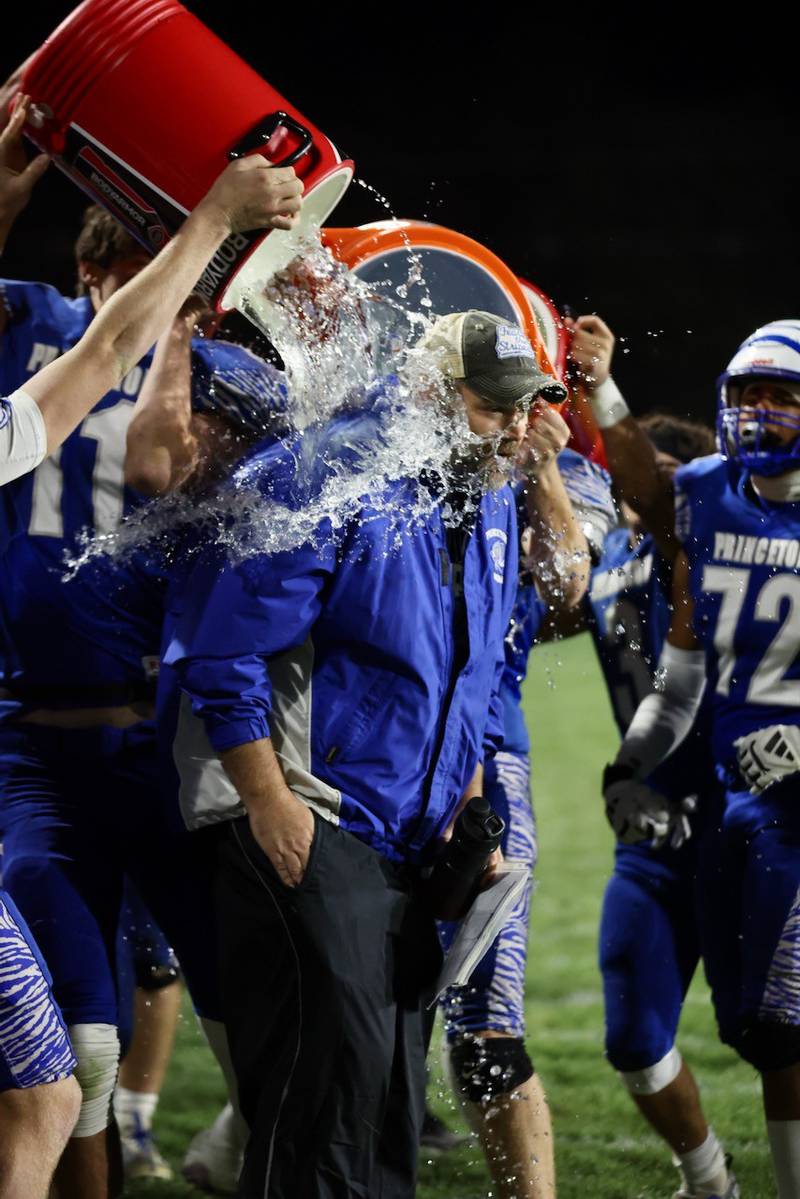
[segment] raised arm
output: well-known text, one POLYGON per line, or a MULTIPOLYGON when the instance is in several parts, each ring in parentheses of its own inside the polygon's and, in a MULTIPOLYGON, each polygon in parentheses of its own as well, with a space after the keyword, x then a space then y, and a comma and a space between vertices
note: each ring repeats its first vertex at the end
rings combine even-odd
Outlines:
POLYGON ((520 468, 526 476, 525 500, 529 530, 524 537, 525 563, 533 574, 539 593, 551 611, 571 611, 578 607, 587 590, 591 565, 588 544, 577 520, 557 464, 557 456, 569 440, 569 428, 556 410, 540 401, 534 412, 520 461, 520 468))
POLYGON ((638 514, 647 530, 652 534, 667 561, 674 561, 679 546, 674 534, 674 499, 669 481, 659 469, 653 445, 632 415, 610 372, 615 340, 613 333, 599 316, 589 315, 565 321, 572 333, 570 357, 578 371, 602 435, 609 470, 623 500, 638 514))
POLYGON ((27 116, 29 105, 29 97, 22 97, 0 136, 0 254, 4 248, 11 229, 16 219, 27 204, 34 186, 49 165, 48 155, 41 154, 28 161, 23 145, 22 132, 27 116))
MULTIPOLYGON (((23 148, 22 133, 29 105, 28 97, 22 97, 0 133, 0 255, 4 250, 11 230, 17 218, 28 202, 34 186, 49 165, 49 158, 45 155, 38 155, 29 162, 23 148)), ((8 315, 4 308, 0 305, 0 336, 5 331, 8 315)), ((0 117, 5 118, 0 91, 0 117)))
POLYGON ((255 155, 230 163, 172 240, 143 271, 119 290, 104 306, 78 344, 27 382, 24 389, 37 403, 46 427, 48 453, 53 451, 106 392, 117 385, 170 324, 211 257, 230 233, 261 227, 291 228, 299 211, 302 185, 291 168, 275 169, 261 156, 255 155))
POLYGON ((672 589, 673 617, 657 670, 658 687, 640 703, 614 761, 604 772, 603 789, 608 819, 621 840, 632 843, 650 838, 663 839, 673 830, 676 816, 680 822, 681 840, 689 834, 681 813, 670 809, 664 798, 644 785, 644 781, 660 763, 676 749, 690 732, 701 703, 706 683, 706 661, 692 627, 693 605, 689 590, 689 568, 685 553, 680 551, 674 564, 672 589))
POLYGON ((190 476, 196 465, 198 446, 192 427, 191 386, 191 352, 193 331, 200 301, 191 296, 170 327, 159 339, 150 369, 137 399, 127 433, 125 468, 125 483, 144 495, 153 496, 170 492, 190 476))

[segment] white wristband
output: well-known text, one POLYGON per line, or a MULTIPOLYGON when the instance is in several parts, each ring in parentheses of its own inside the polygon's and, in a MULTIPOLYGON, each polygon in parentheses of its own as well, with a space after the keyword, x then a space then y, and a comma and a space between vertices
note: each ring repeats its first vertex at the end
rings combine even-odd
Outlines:
POLYGON ((589 390, 587 394, 597 424, 601 431, 617 424, 630 414, 629 407, 613 379, 610 375, 607 380, 594 390, 589 390))

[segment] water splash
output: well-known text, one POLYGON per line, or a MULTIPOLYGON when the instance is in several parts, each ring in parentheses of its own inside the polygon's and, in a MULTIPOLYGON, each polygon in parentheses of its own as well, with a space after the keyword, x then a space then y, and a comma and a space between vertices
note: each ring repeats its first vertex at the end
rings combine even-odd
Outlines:
POLYGON ((287 398, 278 445, 293 462, 299 488, 316 478, 319 486, 309 486, 301 506, 272 497, 267 475, 275 455, 232 472, 229 482, 199 491, 196 483, 134 511, 115 532, 86 539, 69 563, 70 575, 101 553, 122 557, 146 548, 160 553, 168 566, 179 543, 184 556, 192 547, 220 544, 236 562, 256 554, 281 552, 338 532, 351 521, 387 517, 387 553, 394 537, 418 526, 439 506, 447 524, 470 517, 488 484, 497 486, 508 474, 508 463, 498 455, 500 436, 489 442, 471 434, 462 405, 454 397, 431 355, 413 348, 431 320, 362 282, 313 237, 305 241, 297 258, 261 288, 252 288, 241 303, 246 315, 278 346, 284 362, 287 398), (343 416, 365 418, 346 423, 338 442, 330 441, 331 422, 343 416), (395 502, 398 482, 426 480, 405 491, 402 509, 395 502), (442 497, 458 488, 459 505, 442 504, 442 497), (368 495, 370 515, 365 517, 364 502, 368 495))

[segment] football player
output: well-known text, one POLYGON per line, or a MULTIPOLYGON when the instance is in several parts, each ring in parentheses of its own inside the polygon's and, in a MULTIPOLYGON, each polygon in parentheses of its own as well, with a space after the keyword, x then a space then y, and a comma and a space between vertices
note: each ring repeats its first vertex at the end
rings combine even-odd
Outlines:
MULTIPOLYGON (((219 343, 212 373, 205 362, 194 359, 188 323, 177 322, 158 340, 151 370, 136 404, 128 430, 125 469, 126 482, 147 496, 161 496, 180 490, 198 501, 255 442, 274 439, 286 432, 286 388, 283 375, 254 355, 243 353, 239 347, 219 343)), ((196 1133, 183 1160, 183 1174, 195 1185, 216 1193, 236 1193, 247 1132, 241 1117, 222 1023, 205 1015, 199 1022, 225 1073, 231 1098, 211 1126, 196 1133)), ((169 701, 171 672, 165 670, 159 677, 159 740, 162 747, 161 772, 165 791, 174 798, 179 784, 172 757, 173 709, 169 701)), ((179 572, 184 531, 192 543, 199 533, 193 526, 187 530, 170 528, 164 547, 170 560, 172 581, 179 572)), ((142 1143, 150 1162, 156 1162, 150 1138, 142 1143)), ((102 608, 108 606, 108 595, 96 596, 102 608)), ((208 963, 214 964, 213 950, 207 950, 208 963)), ((205 868, 204 856, 200 853, 200 868, 205 868)))
MULTIPOLYGON (((153 656, 138 648, 148 621, 143 619, 135 637, 113 623, 84 637, 73 634, 70 597, 79 595, 60 580, 62 550, 74 547, 80 530, 110 530, 123 513, 122 475, 126 425, 144 372, 140 357, 173 316, 212 253, 233 227, 290 226, 299 207, 301 186, 292 173, 269 170, 266 160, 253 158, 228 170, 178 236, 136 280, 131 278, 144 264, 132 247, 123 255, 110 235, 108 261, 85 260, 82 274, 91 294, 72 302, 43 285, 7 283, 0 368, 1 391, 22 389, 11 407, 11 430, 32 413, 44 426, 31 467, 67 438, 62 449, 14 487, 12 515, 21 534, 9 548, 2 586, 4 635, 2 751, 2 815, 7 885, 38 929, 76 1050, 84 1104, 59 1172, 63 1195, 87 1198, 109 1194, 105 1135, 118 1055, 113 959, 123 860, 137 856, 148 899, 162 924, 167 894, 183 908, 181 927, 190 931, 197 915, 181 886, 166 838, 152 835, 167 819, 158 797, 158 765, 144 691, 153 656), (158 851, 166 858, 163 872, 148 869, 158 851), (70 430, 94 407, 79 430, 70 430), (119 817, 112 842, 110 824, 119 817)), ((150 599, 131 586, 140 613, 150 599)), ((196 959, 207 958, 198 932, 196 959)), ((193 952, 181 944, 181 955, 191 960, 193 952)), ((7 132, 19 139, 19 128, 12 123, 7 132)), ((5 164, 17 179, 25 173, 5 164)))
POLYGON ((182 1000, 179 965, 173 951, 130 881, 126 879, 116 948, 118 987, 118 1032, 121 1049, 120 1071, 113 1098, 114 1117, 119 1131, 126 1179, 172 1179, 173 1172, 157 1147, 153 1133, 153 1120, 172 1052, 182 1000))
MULTIPOLYGON (((552 1128, 544 1088, 525 1047, 524 994, 532 878, 537 856, 536 829, 530 794, 529 739, 521 708, 520 686, 544 605, 554 602, 571 609, 580 603, 588 582, 589 555, 586 541, 573 513, 555 458, 569 440, 569 428, 558 412, 540 402, 533 410, 518 466, 526 482, 517 485, 518 519, 523 534, 523 574, 506 642, 505 665, 500 688, 504 727, 503 747, 484 768, 484 794, 505 824, 502 846, 504 859, 524 866, 529 874, 526 889, 509 914, 499 935, 465 987, 450 988, 443 1003, 448 1069, 471 1124, 480 1137, 491 1176, 504 1199, 549 1199, 556 1194, 552 1128)), ((450 925, 442 928, 444 944, 448 944, 458 927, 450 925)))
MULTIPOLYGON (((114 387, 173 316, 208 259, 232 229, 270 222, 275 197, 262 159, 243 170, 227 170, 164 253, 133 282, 122 289, 88 333, 59 361, 46 366, 38 377, 0 403, 0 542, 4 551, 25 525, 27 475, 49 450, 54 451, 110 385, 114 387)), ((61 1016, 50 995, 47 971, 31 937, 5 892, 0 901, 0 1194, 45 1199, 52 1172, 73 1126, 93 1103, 95 1117, 111 1095, 97 1092, 80 1099, 78 1086, 70 1076, 75 1063, 61 1016)), ((4 240, 16 213, 20 211, 44 165, 39 159, 29 166, 16 159, 26 104, 24 100, 0 139, 0 223, 4 240)), ((65 1187, 62 1194, 108 1194, 104 1179, 103 1186, 65 1187)), ((102 1054, 83 1065, 95 1074, 106 1066, 102 1054)))
MULTIPOLYGON (((796 806, 800 784, 800 577, 800 322, 787 320, 764 326, 745 341, 718 382, 718 453, 685 465, 676 473, 676 532, 682 546, 672 573, 673 616, 658 668, 663 684, 638 707, 615 762, 606 773, 604 792, 611 820, 637 831, 664 826, 664 806, 643 781, 685 739, 708 685, 714 764, 726 791, 721 817, 711 821, 699 844, 703 951, 721 1037, 761 1073, 766 1121, 779 1199, 796 1199, 800 1192, 800 971, 796 949, 800 924, 800 825, 796 806)), ((665 823, 675 823, 674 807, 665 823)))
MULTIPOLYGON (((659 826, 626 828, 624 812, 616 824, 615 870, 605 892, 600 932, 600 962, 604 981, 607 1056, 644 1116, 670 1146, 683 1176, 679 1197, 738 1196, 738 1186, 720 1142, 704 1116, 695 1079, 675 1044, 683 1001, 700 956, 695 891, 697 837, 690 841, 690 794, 702 797, 700 820, 713 803, 716 788, 711 765, 707 712, 701 712, 686 746, 648 781, 663 800, 659 826)), ((713 449, 713 436, 704 426, 675 417, 655 414, 635 421, 609 373, 615 338, 598 316, 585 316, 572 323, 572 353, 602 431, 611 474, 622 499, 626 522, 608 536, 590 588, 588 625, 596 645, 616 723, 623 737, 640 700, 653 690, 655 671, 669 622, 671 572, 676 553, 672 479, 678 465, 713 449)))

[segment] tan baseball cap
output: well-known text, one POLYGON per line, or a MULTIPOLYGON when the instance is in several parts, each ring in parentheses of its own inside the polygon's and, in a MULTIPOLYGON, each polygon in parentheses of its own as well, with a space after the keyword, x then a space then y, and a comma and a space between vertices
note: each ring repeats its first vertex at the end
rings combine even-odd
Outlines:
POLYGON ((519 326, 500 316, 476 310, 471 310, 440 317, 418 343, 418 347, 436 356, 439 367, 447 377, 464 383, 482 397, 504 406, 513 407, 526 396, 540 397, 551 403, 560 403, 568 397, 567 389, 559 380, 541 369, 529 340, 519 326))

